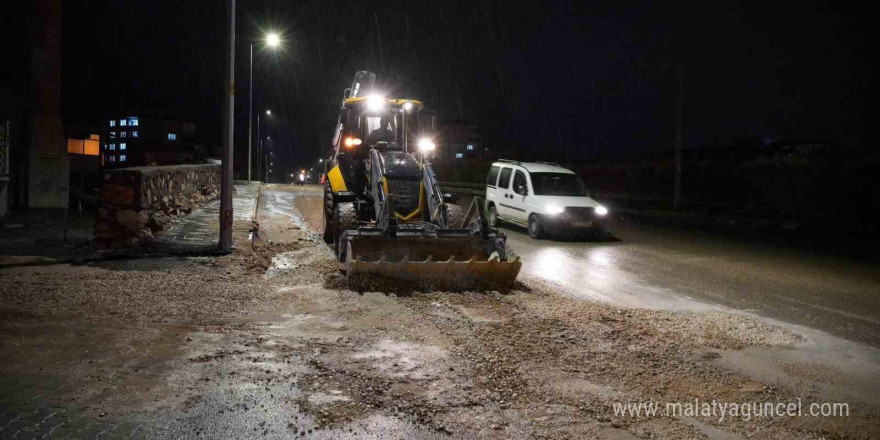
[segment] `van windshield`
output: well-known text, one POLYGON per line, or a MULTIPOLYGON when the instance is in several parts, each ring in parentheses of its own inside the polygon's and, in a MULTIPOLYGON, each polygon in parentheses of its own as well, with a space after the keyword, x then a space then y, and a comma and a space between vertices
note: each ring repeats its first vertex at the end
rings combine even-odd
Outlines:
POLYGON ((535 195, 560 196, 567 196, 584 197, 588 196, 587 189, 579 177, 575 174, 557 173, 530 173, 535 195))

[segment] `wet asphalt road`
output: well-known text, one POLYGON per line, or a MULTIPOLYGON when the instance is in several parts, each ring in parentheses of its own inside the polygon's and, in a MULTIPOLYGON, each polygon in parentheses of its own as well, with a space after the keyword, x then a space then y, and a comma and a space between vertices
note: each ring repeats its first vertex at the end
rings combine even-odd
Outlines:
POLYGON ((554 283, 574 296, 609 302, 623 306, 688 310, 711 309, 725 306, 790 323, 818 329, 850 340, 880 347, 880 270, 875 263, 808 253, 800 250, 744 241, 707 233, 634 224, 615 221, 608 226, 612 238, 600 240, 532 240, 523 228, 506 224, 501 227, 508 235, 510 244, 525 262, 520 277, 533 277, 554 283))

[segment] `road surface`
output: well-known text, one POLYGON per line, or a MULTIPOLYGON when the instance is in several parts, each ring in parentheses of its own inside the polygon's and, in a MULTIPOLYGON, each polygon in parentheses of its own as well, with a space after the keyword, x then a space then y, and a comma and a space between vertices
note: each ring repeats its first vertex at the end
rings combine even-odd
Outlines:
MULTIPOLYGON (((512 244, 526 259, 520 282, 508 291, 424 291, 426 286, 377 280, 363 284, 345 278, 321 236, 321 187, 268 185, 235 192, 247 226, 236 229, 236 250, 224 256, 117 259, 79 264, 15 264, 0 268, 0 416, 0 438, 119 438, 498 439, 766 438, 783 440, 833 438, 873 439, 880 435, 880 350, 809 328, 813 323, 842 334, 840 312, 872 318, 872 272, 861 266, 675 231, 613 225, 616 241, 588 242, 532 241, 519 230, 508 230, 512 244), (692 402, 696 400, 739 404, 753 402, 846 402, 852 415, 834 417, 647 417, 617 412, 616 405, 635 402, 692 402), (787 303, 794 301, 813 318, 801 326, 784 323, 787 303), (835 291, 843 306, 821 302, 826 291, 835 291)), ((181 221, 205 219, 202 230, 215 224, 206 207, 181 221)), ((863 334, 849 338, 872 340, 874 328, 863 323, 863 334)))
POLYGON ((505 224, 501 227, 508 235, 510 244, 524 261, 522 276, 540 278, 559 285, 575 296, 624 306, 684 310, 712 309, 716 304, 795 324, 818 329, 850 340, 880 346, 880 268, 874 265, 837 257, 821 256, 759 243, 742 242, 712 234, 634 224, 617 221, 609 226, 611 238, 597 241, 535 240, 529 238, 524 228, 505 224))

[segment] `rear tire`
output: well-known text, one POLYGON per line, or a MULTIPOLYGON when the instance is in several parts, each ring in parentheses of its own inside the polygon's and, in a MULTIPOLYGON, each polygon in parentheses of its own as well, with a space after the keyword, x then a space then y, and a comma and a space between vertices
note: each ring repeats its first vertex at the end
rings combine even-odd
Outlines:
POLYGON ((349 202, 336 204, 333 217, 334 235, 334 247, 338 257, 342 257, 342 252, 340 251, 341 243, 341 236, 344 231, 349 230, 357 229, 358 223, 357 213, 353 203, 349 202))
POLYGON ((334 232, 333 217, 335 208, 333 200, 332 190, 330 188, 329 183, 325 183, 324 187, 323 210, 324 227, 323 236, 324 241, 329 244, 334 242, 334 232))
POLYGON ((528 233, 531 238, 536 239, 540 239, 544 238, 544 233, 539 216, 533 213, 529 218, 528 227, 528 233))
POLYGON ((454 228, 461 228, 464 226, 461 225, 464 220, 464 213, 462 207, 458 205, 448 203, 446 204, 447 210, 447 227, 454 228))
POLYGON ((497 210, 494 204, 491 204, 486 211, 487 219, 490 227, 497 228, 500 224, 497 213, 497 210))

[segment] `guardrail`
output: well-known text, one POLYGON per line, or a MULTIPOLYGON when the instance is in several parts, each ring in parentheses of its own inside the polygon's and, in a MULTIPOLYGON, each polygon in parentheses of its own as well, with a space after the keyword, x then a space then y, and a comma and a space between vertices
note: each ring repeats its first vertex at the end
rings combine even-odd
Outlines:
POLYGON ((471 195, 485 195, 485 184, 481 184, 460 182, 448 182, 438 181, 438 183, 443 192, 471 195))
MULTIPOLYGON (((589 195, 602 203, 609 203, 615 206, 615 210, 619 212, 639 212, 647 210, 672 210, 672 198, 645 196, 640 196, 628 194, 600 192, 596 191, 589 195)), ((771 217, 783 215, 783 213, 768 207, 742 207, 721 202, 698 201, 685 199, 681 202, 685 211, 708 213, 708 212, 734 214, 750 216, 766 216, 771 217)), ((441 181, 439 184, 444 192, 466 195, 485 195, 485 183, 480 183, 441 181)), ((814 217, 821 216, 827 216, 827 213, 800 210, 799 215, 804 216, 814 217)))

